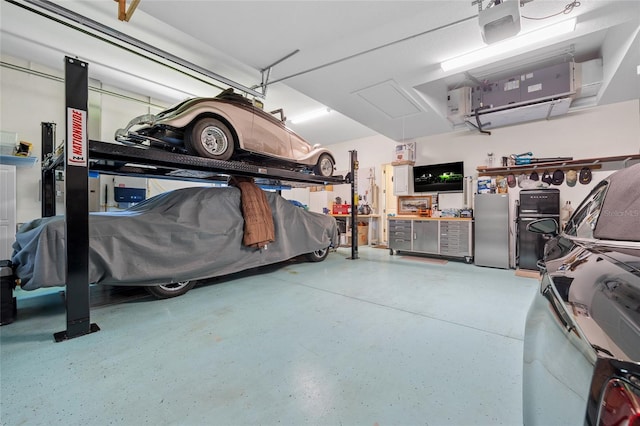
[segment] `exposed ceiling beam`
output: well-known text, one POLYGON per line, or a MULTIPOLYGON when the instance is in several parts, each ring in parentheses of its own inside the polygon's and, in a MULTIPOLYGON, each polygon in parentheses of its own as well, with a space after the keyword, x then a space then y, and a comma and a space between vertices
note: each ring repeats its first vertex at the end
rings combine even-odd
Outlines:
POLYGON ((127 9, 126 0, 113 0, 118 2, 118 20, 123 21, 129 22, 138 5, 141 0, 133 0, 127 9))

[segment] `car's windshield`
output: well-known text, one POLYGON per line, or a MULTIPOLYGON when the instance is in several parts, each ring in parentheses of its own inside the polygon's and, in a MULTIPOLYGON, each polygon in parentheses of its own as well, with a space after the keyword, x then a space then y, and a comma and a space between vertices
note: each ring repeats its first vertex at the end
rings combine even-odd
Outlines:
POLYGON ((608 181, 603 181, 597 185, 585 199, 570 219, 566 227, 564 232, 569 235, 581 238, 586 238, 590 239, 595 238, 593 234, 596 224, 601 212, 602 206, 608 186, 608 181))

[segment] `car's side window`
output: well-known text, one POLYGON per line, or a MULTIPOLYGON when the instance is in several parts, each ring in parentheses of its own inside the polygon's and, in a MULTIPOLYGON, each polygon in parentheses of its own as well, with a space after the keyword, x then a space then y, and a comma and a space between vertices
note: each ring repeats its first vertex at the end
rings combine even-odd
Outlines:
POLYGON ((570 219, 565 230, 566 234, 582 238, 593 238, 593 232, 600 213, 608 185, 606 181, 600 183, 595 187, 587 198, 583 202, 570 219))

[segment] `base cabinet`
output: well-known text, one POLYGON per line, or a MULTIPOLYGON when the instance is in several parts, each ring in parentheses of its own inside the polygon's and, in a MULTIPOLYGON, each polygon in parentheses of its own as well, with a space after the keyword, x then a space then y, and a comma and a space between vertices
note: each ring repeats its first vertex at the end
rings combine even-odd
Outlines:
POLYGON ((462 258, 469 264, 473 259, 473 220, 419 219, 405 219, 389 218, 389 245, 390 253, 393 254, 399 251, 458 258, 462 258))
POLYGON ((426 253, 438 254, 438 245, 439 221, 413 221, 413 231, 414 235, 412 251, 426 253))
POLYGON ((453 221, 445 221, 440 223, 440 243, 439 247, 441 255, 446 256, 461 257, 472 256, 472 238, 471 240, 472 231, 471 222, 453 221))
POLYGON ((389 231, 389 247, 391 250, 402 251, 411 251, 412 247, 413 232, 412 231, 412 220, 389 220, 388 233, 389 231))

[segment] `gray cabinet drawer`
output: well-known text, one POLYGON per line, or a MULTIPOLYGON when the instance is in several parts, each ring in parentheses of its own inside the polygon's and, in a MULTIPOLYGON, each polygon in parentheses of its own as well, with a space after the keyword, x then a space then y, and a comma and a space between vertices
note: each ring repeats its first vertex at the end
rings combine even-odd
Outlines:
POLYGON ((471 256, 471 248, 470 235, 469 231, 471 226, 470 222, 460 221, 441 221, 440 226, 440 254, 446 256, 458 257, 471 256))
POLYGON ((411 228, 412 226, 411 221, 405 220, 390 220, 389 223, 389 231, 402 231, 411 232, 411 228))

